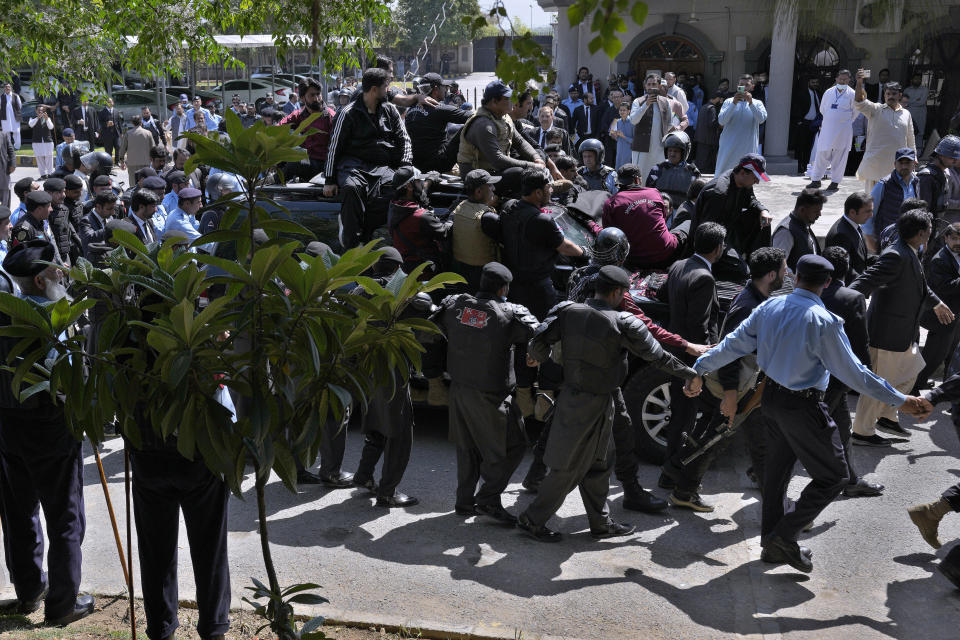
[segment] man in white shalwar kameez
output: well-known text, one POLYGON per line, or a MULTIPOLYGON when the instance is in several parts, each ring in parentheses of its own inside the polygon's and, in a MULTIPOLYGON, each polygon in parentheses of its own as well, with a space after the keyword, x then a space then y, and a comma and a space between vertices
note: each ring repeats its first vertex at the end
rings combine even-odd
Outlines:
POLYGON ((854 106, 854 91, 849 85, 851 75, 848 70, 844 69, 839 71, 836 77, 836 84, 828 89, 821 98, 820 109, 823 118, 810 175, 812 181, 807 188, 820 188, 821 184, 820 180, 830 167, 830 184, 827 190, 837 190, 843 178, 848 156, 852 142, 852 123, 858 114, 854 106))
POLYGON ((864 190, 869 194, 880 179, 890 174, 890 158, 895 157, 898 149, 909 148, 916 150, 916 145, 911 114, 900 105, 902 90, 898 83, 892 81, 886 85, 884 91, 884 105, 867 100, 863 84, 863 69, 857 71, 857 81, 855 99, 855 109, 864 115, 868 121, 865 153, 856 174, 858 179, 864 181, 864 190))
POLYGON ((751 93, 754 87, 752 75, 745 75, 740 77, 738 86, 745 88, 743 92, 738 91, 733 97, 725 100, 722 105, 718 117, 718 122, 723 128, 719 141, 718 154, 715 172, 718 175, 735 167, 741 158, 751 153, 758 153, 759 145, 759 126, 767 119, 767 112, 762 101, 753 97, 751 93))

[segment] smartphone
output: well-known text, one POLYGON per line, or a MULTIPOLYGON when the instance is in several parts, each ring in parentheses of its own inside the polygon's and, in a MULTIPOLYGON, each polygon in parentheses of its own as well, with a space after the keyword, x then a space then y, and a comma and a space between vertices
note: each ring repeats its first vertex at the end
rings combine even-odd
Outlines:
POLYGON ((745 93, 746 91, 745 85, 738 85, 737 89, 738 93, 745 93))
POLYGON ((866 78, 870 78, 871 76, 871 70, 867 69, 863 71, 863 77, 866 78))

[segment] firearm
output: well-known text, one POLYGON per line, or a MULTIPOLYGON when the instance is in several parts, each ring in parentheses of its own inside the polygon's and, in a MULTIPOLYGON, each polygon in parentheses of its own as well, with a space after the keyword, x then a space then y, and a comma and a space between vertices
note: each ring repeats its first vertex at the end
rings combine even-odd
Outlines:
POLYGON ((709 450, 722 440, 732 436, 740 426, 753 411, 760 406, 762 396, 765 385, 765 379, 757 385, 752 394, 744 399, 738 407, 737 413, 733 419, 718 426, 716 433, 707 441, 701 444, 686 434, 684 439, 698 448, 681 461, 686 466, 709 450))

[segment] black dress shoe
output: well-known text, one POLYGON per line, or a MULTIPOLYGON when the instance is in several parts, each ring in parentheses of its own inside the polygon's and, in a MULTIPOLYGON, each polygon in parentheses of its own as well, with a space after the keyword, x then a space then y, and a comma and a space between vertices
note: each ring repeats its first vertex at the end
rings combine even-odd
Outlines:
POLYGON ((855 433, 852 433, 851 440, 852 444, 861 446, 882 447, 891 446, 892 444, 891 440, 875 434, 866 436, 855 433))
POLYGON ((42 604, 48 592, 48 588, 45 587, 37 596, 28 600, 12 599, 0 601, 0 615, 12 615, 16 614, 23 615, 28 615, 38 610, 42 604))
POLYGON ((828 186, 826 190, 829 191, 835 191, 839 190, 839 184, 835 182, 831 182, 828 186))
POLYGON ((877 430, 894 435, 907 438, 910 438, 910 433, 896 421, 881 417, 877 421, 875 427, 877 430))
POLYGON ((494 519, 501 523, 512 527, 517 524, 518 518, 509 512, 501 505, 483 505, 477 504, 476 509, 477 513, 494 519))
POLYGON ((352 486, 354 477, 353 474, 341 471, 331 474, 321 474, 319 477, 324 485, 333 488, 347 488, 352 486))
POLYGON ((668 507, 668 503, 637 485, 628 489, 625 485, 624 492, 623 508, 629 510, 647 513, 660 513, 668 507))
POLYGON ((821 187, 821 181, 819 180, 814 180, 808 184, 805 188, 810 189, 820 189, 821 187))
POLYGON ((665 473, 661 473, 658 479, 658 487, 663 489, 667 489, 671 490, 675 488, 676 484, 675 480, 666 474, 665 473))
POLYGON ((475 505, 455 505, 455 514, 462 516, 473 516, 478 515, 475 505))
POLYGON ((297 473, 297 485, 308 484, 312 485, 321 484, 322 480, 321 477, 307 470, 304 470, 297 473))
POLYGON ((355 475, 352 480, 352 485, 356 487, 365 489, 371 493, 376 493, 377 487, 376 482, 371 478, 365 480, 355 475))
POLYGON ((91 614, 94 609, 94 600, 93 596, 87 595, 81 595, 77 597, 73 610, 63 615, 55 617, 46 616, 45 620, 45 624, 51 626, 64 626, 81 619, 91 614))
POLYGON ((779 564, 787 564, 800 571, 806 573, 810 573, 813 568, 813 564, 810 558, 802 553, 801 549, 795 541, 788 541, 777 535, 771 535, 763 544, 767 557, 764 561, 779 564))
MULTIPOLYGON (((765 562, 773 563, 777 563, 777 560, 772 559, 776 557, 775 554, 771 554, 771 553, 768 549, 764 548, 761 552, 761 560, 765 562)), ((811 550, 807 547, 803 546, 799 546, 800 552, 808 558, 812 559, 813 554, 811 550)))
POLYGON ((611 520, 602 528, 598 529, 591 528, 591 535, 597 539, 602 539, 629 535, 635 531, 635 526, 615 522, 611 520))
POLYGON ((376 505, 380 507, 395 508, 412 506, 419 503, 419 499, 396 491, 392 496, 377 496, 376 505))
POLYGON ((558 542, 562 539, 562 534, 552 530, 543 525, 539 526, 534 525, 525 515, 521 514, 518 518, 517 526, 524 530, 525 534, 534 539, 541 542, 553 543, 558 542))
POLYGON ((870 482, 860 477, 856 483, 846 485, 842 492, 845 497, 864 497, 881 496, 884 489, 884 485, 877 483, 870 482))

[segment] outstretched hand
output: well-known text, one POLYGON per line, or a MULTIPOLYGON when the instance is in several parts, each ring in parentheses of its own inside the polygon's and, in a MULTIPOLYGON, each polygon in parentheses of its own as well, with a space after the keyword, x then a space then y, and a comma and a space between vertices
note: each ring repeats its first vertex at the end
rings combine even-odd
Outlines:
POLYGON ((926 418, 933 412, 934 408, 931 402, 923 397, 907 396, 906 400, 899 409, 905 413, 921 420, 926 418))
POLYGON ((686 352, 690 355, 697 357, 704 355, 708 351, 715 345, 704 345, 700 344, 688 343, 685 349, 686 352))
POLYGON ((702 376, 697 376, 692 379, 687 381, 683 387, 683 391, 686 396, 692 398, 698 396, 702 390, 702 376))

